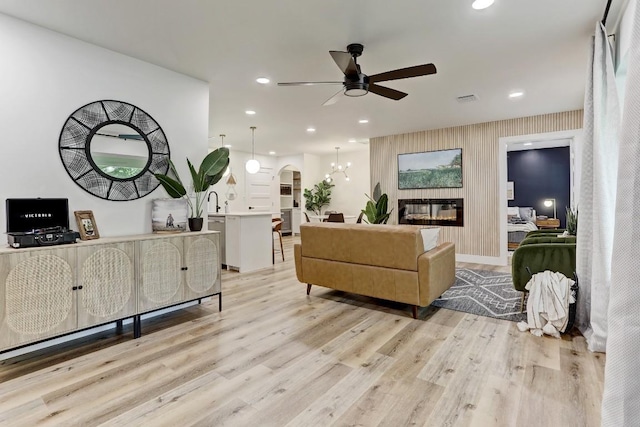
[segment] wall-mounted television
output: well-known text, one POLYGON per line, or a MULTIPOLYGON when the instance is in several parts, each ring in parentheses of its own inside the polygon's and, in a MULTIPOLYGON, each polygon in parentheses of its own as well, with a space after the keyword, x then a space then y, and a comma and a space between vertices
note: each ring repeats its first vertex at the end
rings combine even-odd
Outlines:
POLYGON ((419 189, 442 188, 462 188, 462 148, 455 149, 414 153, 398 154, 398 189, 419 189))

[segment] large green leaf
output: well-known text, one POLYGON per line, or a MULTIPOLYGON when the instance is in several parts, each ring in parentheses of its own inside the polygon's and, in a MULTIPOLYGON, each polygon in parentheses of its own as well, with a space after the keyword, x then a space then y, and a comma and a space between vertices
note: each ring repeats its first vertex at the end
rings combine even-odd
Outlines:
POLYGON ((218 174, 212 175, 206 175, 204 176, 205 184, 207 187, 215 184, 220 181, 224 174, 227 169, 230 162, 230 159, 227 158, 227 161, 225 167, 220 170, 218 174))
MULTIPOLYGON (((229 163, 229 152, 228 148, 222 147, 213 151, 206 156, 203 160, 198 171, 201 176, 216 176, 222 171, 223 173, 229 163)), ((205 188, 203 191, 207 189, 205 188)))
POLYGON ((159 181, 170 197, 175 198, 180 198, 186 195, 186 191, 183 185, 179 182, 163 174, 155 174, 155 176, 159 181))
POLYGON ((207 190, 202 188, 203 184, 203 177, 199 175, 199 174, 195 169, 193 165, 187 157, 187 162, 192 178, 193 188, 195 192, 199 192, 207 190))

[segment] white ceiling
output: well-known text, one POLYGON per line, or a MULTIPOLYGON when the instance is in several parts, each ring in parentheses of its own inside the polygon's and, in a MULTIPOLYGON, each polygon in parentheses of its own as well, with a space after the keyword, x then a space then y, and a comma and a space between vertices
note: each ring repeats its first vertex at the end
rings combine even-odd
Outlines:
POLYGON ((239 1, 153 0, 0 0, 0 11, 73 37, 210 82, 210 145, 218 146, 221 132, 234 149, 251 150, 250 126, 256 125, 256 152, 265 154, 272 149, 280 155, 300 153, 329 153, 338 145, 345 151, 363 145, 346 142, 353 137, 361 141, 373 137, 582 108, 588 45, 596 23, 601 18, 607 0, 499 0, 489 9, 478 11, 471 8, 472 0, 243 0, 239 1), (328 50, 346 50, 347 43, 364 43, 365 51, 359 62, 365 75, 431 62, 437 66, 438 74, 383 84, 410 94, 404 100, 392 101, 371 93, 361 98, 343 98, 337 104, 325 107, 320 105, 340 88, 332 86, 276 87, 277 81, 342 80, 342 74, 328 54, 328 50), (516 102, 506 97, 512 89, 523 89, 527 95, 516 102), (475 93, 479 100, 461 105, 455 97, 475 93), (254 80, 263 75, 273 82, 263 87, 254 80), (366 126, 357 123, 362 117, 371 120, 366 126), (257 111, 255 116, 244 115, 247 108, 257 111), (310 125, 318 130, 312 135, 305 131, 310 125))

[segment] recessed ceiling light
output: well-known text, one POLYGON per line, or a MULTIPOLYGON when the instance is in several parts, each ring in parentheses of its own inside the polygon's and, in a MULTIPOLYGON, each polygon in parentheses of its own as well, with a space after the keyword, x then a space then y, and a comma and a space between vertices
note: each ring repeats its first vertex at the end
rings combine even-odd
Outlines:
POLYGON ((310 128, 307 128, 307 132, 310 132, 311 133, 316 131, 316 129, 312 127, 308 127, 310 128))
POLYGON ((530 146, 533 144, 531 142, 527 142, 527 143, 522 144, 525 146, 530 146))
POLYGON ((363 119, 359 120, 360 125, 361 124, 365 124, 369 122, 370 121, 366 119, 363 119))
POLYGON ((260 84, 266 84, 270 83, 270 79, 264 77, 260 77, 256 79, 256 82, 260 84))
POLYGON ((349 143, 353 143, 357 142, 356 139, 349 139, 348 141, 349 143))
POLYGON ((513 99, 522 97, 524 95, 524 91, 517 90, 519 91, 513 91, 509 94, 509 98, 513 99))
POLYGON ((478 10, 484 9, 489 7, 494 4, 494 0, 475 0, 472 4, 472 8, 478 10))
POLYGON ((269 151, 270 156, 271 155, 275 155, 277 153, 274 151, 269 151))
POLYGON ((247 110, 244 112, 248 115, 255 115, 256 113, 255 111, 251 110, 247 110))
POLYGON ((233 146, 230 144, 225 144, 224 147, 226 148, 230 148, 233 146))

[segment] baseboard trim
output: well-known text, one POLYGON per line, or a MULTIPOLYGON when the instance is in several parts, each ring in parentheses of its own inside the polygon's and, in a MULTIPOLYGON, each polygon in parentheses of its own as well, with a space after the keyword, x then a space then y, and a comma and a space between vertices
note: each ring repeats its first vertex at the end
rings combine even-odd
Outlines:
POLYGON ((508 265, 507 260, 500 257, 493 257, 472 255, 464 254, 460 254, 456 253, 456 262, 462 262, 482 264, 490 265, 503 266, 508 265))

